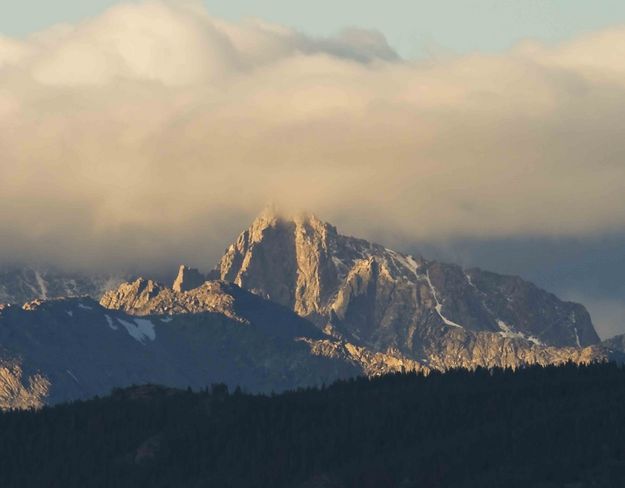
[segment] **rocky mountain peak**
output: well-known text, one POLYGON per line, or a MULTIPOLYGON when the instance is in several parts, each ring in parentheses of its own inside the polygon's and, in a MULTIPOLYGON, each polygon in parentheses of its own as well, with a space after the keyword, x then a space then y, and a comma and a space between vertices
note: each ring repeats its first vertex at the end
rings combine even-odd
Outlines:
POLYGON ((190 268, 185 265, 181 265, 179 268, 178 274, 172 286, 172 289, 179 292, 186 291, 199 287, 206 281, 206 277, 195 268, 190 268))
POLYGON ((323 234, 332 233, 336 234, 336 228, 318 218, 315 214, 307 212, 284 212, 279 210, 274 206, 268 206, 255 218, 247 230, 240 235, 247 234, 249 242, 260 242, 268 231, 280 229, 291 232, 295 231, 306 234, 323 234))
POLYGON ((100 300, 100 304, 106 308, 123 308, 116 305, 123 303, 127 308, 141 308, 147 304, 162 291, 165 287, 157 282, 152 280, 139 278, 132 282, 121 283, 117 289, 110 290, 105 293, 100 300))
POLYGON ((121 284, 118 289, 107 292, 99 302, 104 308, 119 310, 135 315, 171 315, 189 313, 215 312, 240 321, 245 321, 235 312, 234 305, 238 289, 235 285, 221 281, 204 281, 201 285, 185 289, 184 283, 179 287, 169 288, 151 280, 139 279, 134 282, 121 284))
POLYGON ((431 261, 401 253, 364 240, 339 234, 335 227, 311 215, 287 217, 272 210, 263 212, 226 251, 219 265, 220 278, 290 308, 300 315, 314 321, 321 330, 331 330, 334 335, 378 351, 394 348, 411 357, 427 357, 440 348, 444 340, 466 341, 477 334, 486 333, 528 345, 585 347, 599 341, 587 311, 580 305, 566 302, 517 277, 504 276, 479 270, 464 270, 459 266, 431 261))
POLYGON ((320 306, 333 291, 337 278, 337 270, 330 257, 337 233, 335 228, 312 215, 304 214, 288 217, 272 212, 263 212, 226 252, 220 263, 220 276, 222 280, 230 281, 283 305, 290 307, 302 315, 306 315, 317 312, 320 306))
POLYGON ((23 304, 22 306, 23 310, 35 310, 45 303, 46 302, 42 299, 35 299, 30 301, 23 304))

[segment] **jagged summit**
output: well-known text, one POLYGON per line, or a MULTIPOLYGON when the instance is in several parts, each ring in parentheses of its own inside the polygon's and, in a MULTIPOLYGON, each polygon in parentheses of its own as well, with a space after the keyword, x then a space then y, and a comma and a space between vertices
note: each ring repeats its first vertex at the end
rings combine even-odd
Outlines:
POLYGON ((267 229, 276 228, 307 228, 319 232, 323 231, 336 233, 336 227, 322 220, 314 214, 306 211, 292 212, 287 212, 279 209, 274 205, 269 205, 262 210, 252 222, 246 232, 249 234, 251 242, 258 241, 267 229))
POLYGON ((446 341, 452 341, 454 349, 475 340, 478 334, 493 334, 505 340, 520 342, 530 348, 534 346, 583 347, 599 342, 587 311, 580 305, 561 301, 556 297, 517 277, 503 276, 476 269, 464 270, 459 266, 441 263, 407 255, 364 240, 339 234, 335 227, 310 214, 286 216, 271 208, 262 212, 226 251, 219 265, 219 277, 292 309, 297 313, 312 320, 328 333, 377 350, 395 347, 412 357, 427 358, 435 353, 445 355, 446 341))
POLYGON ((242 233, 234 244, 229 247, 220 264, 221 279, 230 281, 293 309, 299 313, 315 312, 314 304, 303 299, 303 290, 317 298, 325 292, 321 287, 324 282, 319 276, 328 270, 325 260, 331 235, 334 229, 312 218, 287 219, 272 213, 263 212, 252 224, 248 230, 242 233), (305 254, 316 262, 299 263, 298 259, 305 254), (298 274, 298 269, 306 267, 307 274, 298 274), (310 247, 314 248, 314 252, 307 252, 310 247), (256 286, 259 279, 263 281, 256 286))
POLYGON ((139 279, 134 282, 122 284, 117 290, 111 290, 102 297, 100 305, 108 309, 119 310, 135 316, 196 314, 208 312, 222 315, 238 322, 248 324, 259 324, 274 332, 284 333, 290 337, 298 337, 303 336, 314 339, 321 339, 325 336, 310 323, 294 314, 291 310, 253 294, 232 283, 219 280, 205 281, 200 286, 184 291, 173 289, 149 280, 139 279))
POLYGON ((238 318, 234 308, 235 295, 237 286, 220 281, 205 281, 199 286, 186 290, 167 287, 157 282, 141 278, 136 281, 122 284, 115 290, 108 291, 99 302, 104 308, 120 310, 136 315, 172 315, 186 313, 214 312, 223 314, 231 318, 238 318))
POLYGON ((0 409, 89 397, 117 386, 152 381, 173 386, 205 385, 215 380, 242 385, 257 391, 279 390, 363 374, 374 375, 394 371, 427 371, 463 367, 517 367, 529 364, 581 363, 611 359, 623 360, 622 343, 600 345, 588 314, 582 305, 566 302, 522 279, 413 257, 368 241, 340 234, 334 226, 308 213, 286 216, 271 209, 264 211, 225 252, 217 270, 206 274, 182 264, 172 287, 144 278, 126 282, 104 294, 98 303, 86 297, 54 300, 40 298, 23 305, 0 306, 0 409))
POLYGON ((171 288, 176 291, 187 291, 199 287, 206 281, 206 277, 195 268, 190 268, 185 265, 181 265, 177 276, 171 288))

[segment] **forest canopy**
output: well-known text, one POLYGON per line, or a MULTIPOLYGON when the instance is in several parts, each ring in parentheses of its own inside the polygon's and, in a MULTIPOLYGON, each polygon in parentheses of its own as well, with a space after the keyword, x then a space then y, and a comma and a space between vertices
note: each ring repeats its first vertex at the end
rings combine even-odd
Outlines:
POLYGON ((602 487, 625 486, 625 369, 614 364, 595 364, 586 366, 534 367, 518 370, 457 370, 429 375, 395 374, 371 379, 363 378, 341 381, 327 387, 303 389, 276 395, 252 395, 217 384, 196 393, 149 385, 117 390, 107 397, 30 411, 7 412, 0 416, 0 485, 4 487, 58 486, 69 487, 111 486, 192 487, 329 487, 339 488, 396 487, 602 487))

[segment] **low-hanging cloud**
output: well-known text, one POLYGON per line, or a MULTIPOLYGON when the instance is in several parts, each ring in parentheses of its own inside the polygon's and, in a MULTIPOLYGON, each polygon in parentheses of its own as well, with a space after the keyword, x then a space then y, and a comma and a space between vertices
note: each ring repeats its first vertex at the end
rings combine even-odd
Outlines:
POLYGON ((417 61, 400 59, 379 33, 351 28, 332 38, 315 38, 282 26, 251 19, 235 23, 211 17, 198 2, 148 2, 122 4, 91 20, 74 25, 60 25, 21 40, 0 37, 0 261, 44 259, 58 264, 124 267, 131 263, 140 267, 171 264, 182 259, 197 264, 216 258, 227 241, 269 200, 288 208, 309 209, 353 232, 388 239, 438 239, 450 237, 500 237, 526 235, 586 235, 625 230, 625 28, 596 33, 552 48, 528 41, 501 55, 472 55, 417 61))

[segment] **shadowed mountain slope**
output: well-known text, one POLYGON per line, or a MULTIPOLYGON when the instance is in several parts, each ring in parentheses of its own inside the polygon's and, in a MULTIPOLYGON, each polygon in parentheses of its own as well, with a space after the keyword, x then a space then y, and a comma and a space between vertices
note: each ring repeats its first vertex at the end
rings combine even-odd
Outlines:
POLYGON ((533 367, 516 370, 461 370, 425 376, 410 374, 344 381, 322 389, 306 389, 267 397, 230 392, 222 385, 194 393, 146 385, 117 391, 109 397, 30 412, 0 413, 0 484, 4 487, 122 487, 339 488, 615 488, 625 486, 625 370, 610 363, 587 366, 533 367))
POLYGON ((107 394, 112 388, 137 384, 153 383, 184 388, 188 386, 199 388, 220 381, 252 391, 275 391, 332 381, 338 378, 361 374, 362 370, 353 362, 342 359, 316 356, 310 353, 310 346, 298 337, 303 333, 312 338, 323 336, 313 325, 298 317, 287 309, 240 290, 241 302, 233 305, 234 310, 249 314, 250 320, 237 313, 230 315, 208 309, 191 313, 167 315, 132 316, 120 311, 105 309, 96 302, 87 298, 31 302, 23 307, 5 306, 0 311, 0 328, 1 360, 5 367, 0 366, 0 408, 19 408, 107 394))

